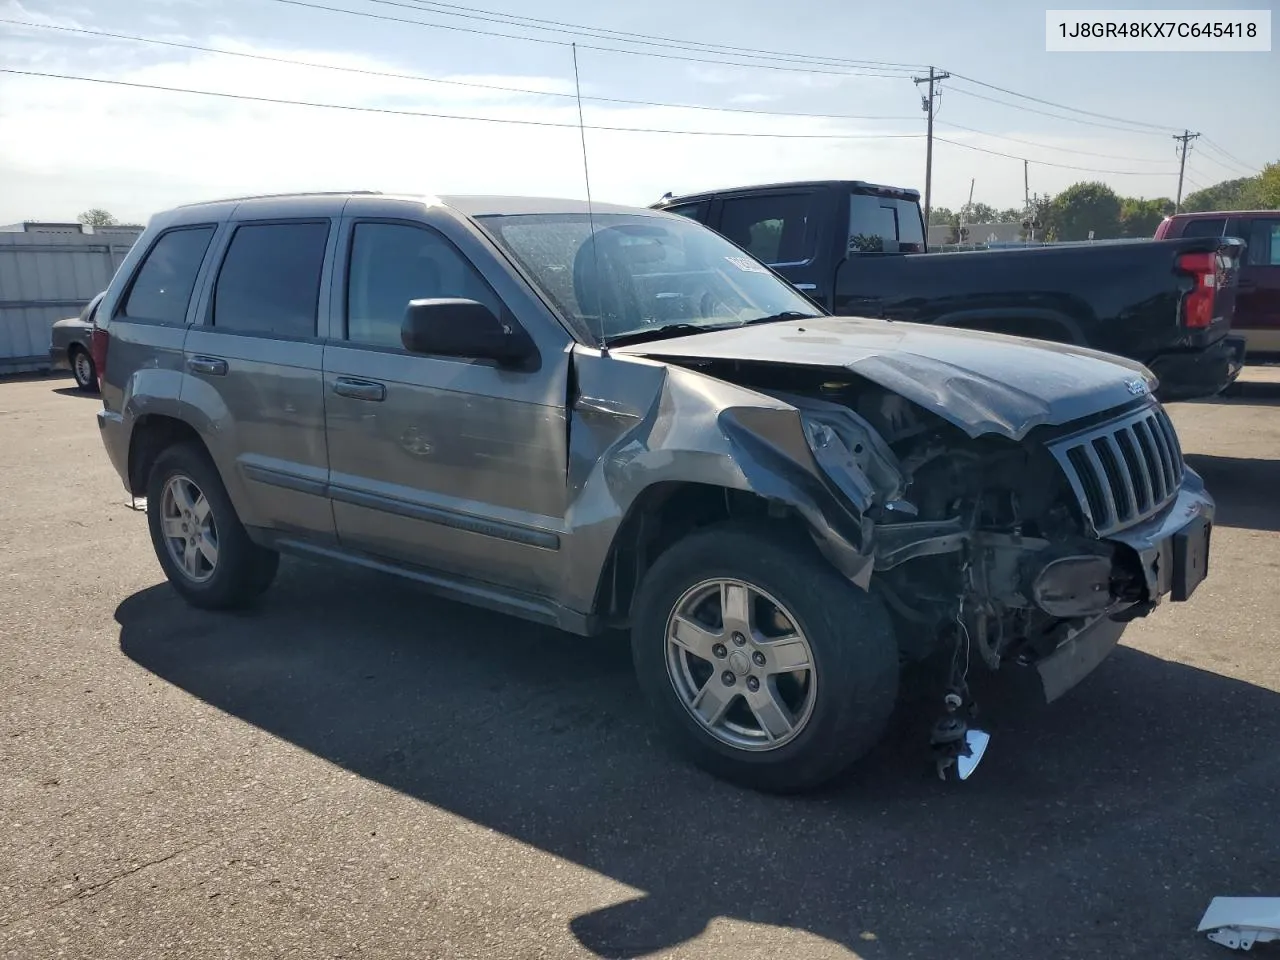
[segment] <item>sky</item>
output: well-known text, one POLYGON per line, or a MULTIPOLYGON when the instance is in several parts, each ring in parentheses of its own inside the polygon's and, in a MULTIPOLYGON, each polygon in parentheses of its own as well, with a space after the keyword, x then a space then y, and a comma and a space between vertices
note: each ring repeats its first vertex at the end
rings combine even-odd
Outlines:
MULTIPOLYGON (((924 189, 925 118, 915 77, 932 65, 955 76, 941 83, 933 171, 933 205, 957 208, 969 197, 1002 208, 1024 204, 1024 157, 1030 193, 1050 195, 1080 180, 1103 180, 1125 196, 1171 197, 1177 189, 1176 130, 1202 132, 1188 156, 1186 192, 1249 173, 1280 158, 1280 46, 1267 53, 1046 53, 1044 6, 1016 0, 866 2, 862 0, 699 0, 614 4, 569 0, 0 0, 0 68, 110 80, 112 84, 0 73, 0 221, 67 220, 94 206, 134 223, 175 204, 257 193, 365 189, 426 194, 498 193, 584 197, 583 135, 595 200, 648 205, 663 194, 798 179, 845 177, 924 189), (161 91, 127 83, 359 108, 344 110, 161 91), (585 131, 578 131, 572 41, 576 41, 585 131), (751 60, 706 45, 770 51, 776 56, 751 60), (511 16, 567 23, 544 30, 509 23, 511 16), (163 40, 167 45, 87 35, 75 30, 163 40), (618 33, 666 38, 645 47, 618 33)), ((1165 3, 1127 7, 1235 9, 1242 3, 1165 3)))

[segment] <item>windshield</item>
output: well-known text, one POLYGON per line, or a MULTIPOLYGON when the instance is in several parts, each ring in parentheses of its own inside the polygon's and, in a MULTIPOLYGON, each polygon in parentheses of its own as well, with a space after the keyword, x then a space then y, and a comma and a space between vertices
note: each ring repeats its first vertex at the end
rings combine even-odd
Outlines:
POLYGON ((785 314, 812 316, 821 312, 818 307, 747 254, 710 229, 681 218, 626 214, 603 214, 594 216, 595 243, 591 244, 591 221, 585 213, 479 217, 482 226, 526 271, 543 294, 591 342, 659 330, 671 324, 670 336, 741 324, 785 314))

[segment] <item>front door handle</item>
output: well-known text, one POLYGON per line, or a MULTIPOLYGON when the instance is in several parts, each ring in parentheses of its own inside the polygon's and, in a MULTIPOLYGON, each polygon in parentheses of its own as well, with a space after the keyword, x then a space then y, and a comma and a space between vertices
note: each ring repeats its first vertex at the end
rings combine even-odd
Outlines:
POLYGON ((343 377, 336 378, 334 388, 335 393, 342 396, 360 400, 379 402, 385 399, 386 389, 384 384, 376 382, 343 377))
POLYGON ((228 363, 222 359, 204 356, 192 356, 187 361, 188 368, 191 372, 213 376, 225 376, 228 371, 228 363))

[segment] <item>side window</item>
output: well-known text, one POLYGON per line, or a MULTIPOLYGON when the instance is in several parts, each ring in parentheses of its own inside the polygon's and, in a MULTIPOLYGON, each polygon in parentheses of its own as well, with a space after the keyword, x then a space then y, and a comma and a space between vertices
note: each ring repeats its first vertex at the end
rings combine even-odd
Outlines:
POLYGON ((705 224, 710 204, 707 200, 677 206, 663 207, 664 211, 682 216, 705 224))
POLYGON ((815 236, 810 224, 810 194, 792 194, 748 197, 723 200, 720 232, 763 262, 773 264, 803 262, 812 256, 815 236))
POLYGON ((171 230, 160 237, 148 253, 132 284, 121 314, 127 318, 151 320, 178 325, 185 323, 187 308, 199 269, 215 230, 212 225, 171 230))
POLYGON ((1182 236, 1187 237, 1221 237, 1224 232, 1226 222, 1224 218, 1205 218, 1186 221, 1182 236))
POLYGON ((1248 225, 1248 236, 1244 237, 1247 244, 1245 262, 1250 265, 1261 266, 1280 266, 1280 220, 1265 220, 1259 219, 1251 221, 1248 225))
POLYGON ((413 299, 458 298, 476 300, 500 315, 501 303, 471 263, 444 238, 431 229, 406 224, 364 222, 355 224, 351 245, 347 292, 347 340, 373 346, 400 348, 401 344, 401 326, 408 303, 413 299))
POLYGON ((213 328, 232 332, 263 333, 284 337, 312 337, 316 335, 317 304, 329 227, 328 221, 241 225, 236 229, 218 275, 213 297, 213 328))

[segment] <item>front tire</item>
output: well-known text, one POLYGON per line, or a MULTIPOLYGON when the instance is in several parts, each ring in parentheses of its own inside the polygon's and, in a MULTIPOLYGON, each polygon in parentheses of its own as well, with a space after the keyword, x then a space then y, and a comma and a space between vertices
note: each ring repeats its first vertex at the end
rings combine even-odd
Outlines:
POLYGON ((252 542, 237 515, 214 465, 203 448, 189 442, 168 448, 158 456, 148 480, 148 523, 156 555, 171 585, 190 605, 206 609, 227 609, 248 605, 271 585, 278 569, 279 555, 252 542))
POLYGON ((837 775, 878 743, 892 713, 898 690, 898 651, 888 616, 878 600, 841 577, 806 537, 782 525, 729 522, 694 533, 665 551, 648 573, 633 604, 632 653, 639 681, 663 731, 699 765, 716 776, 756 789, 784 794, 812 789, 837 775))

